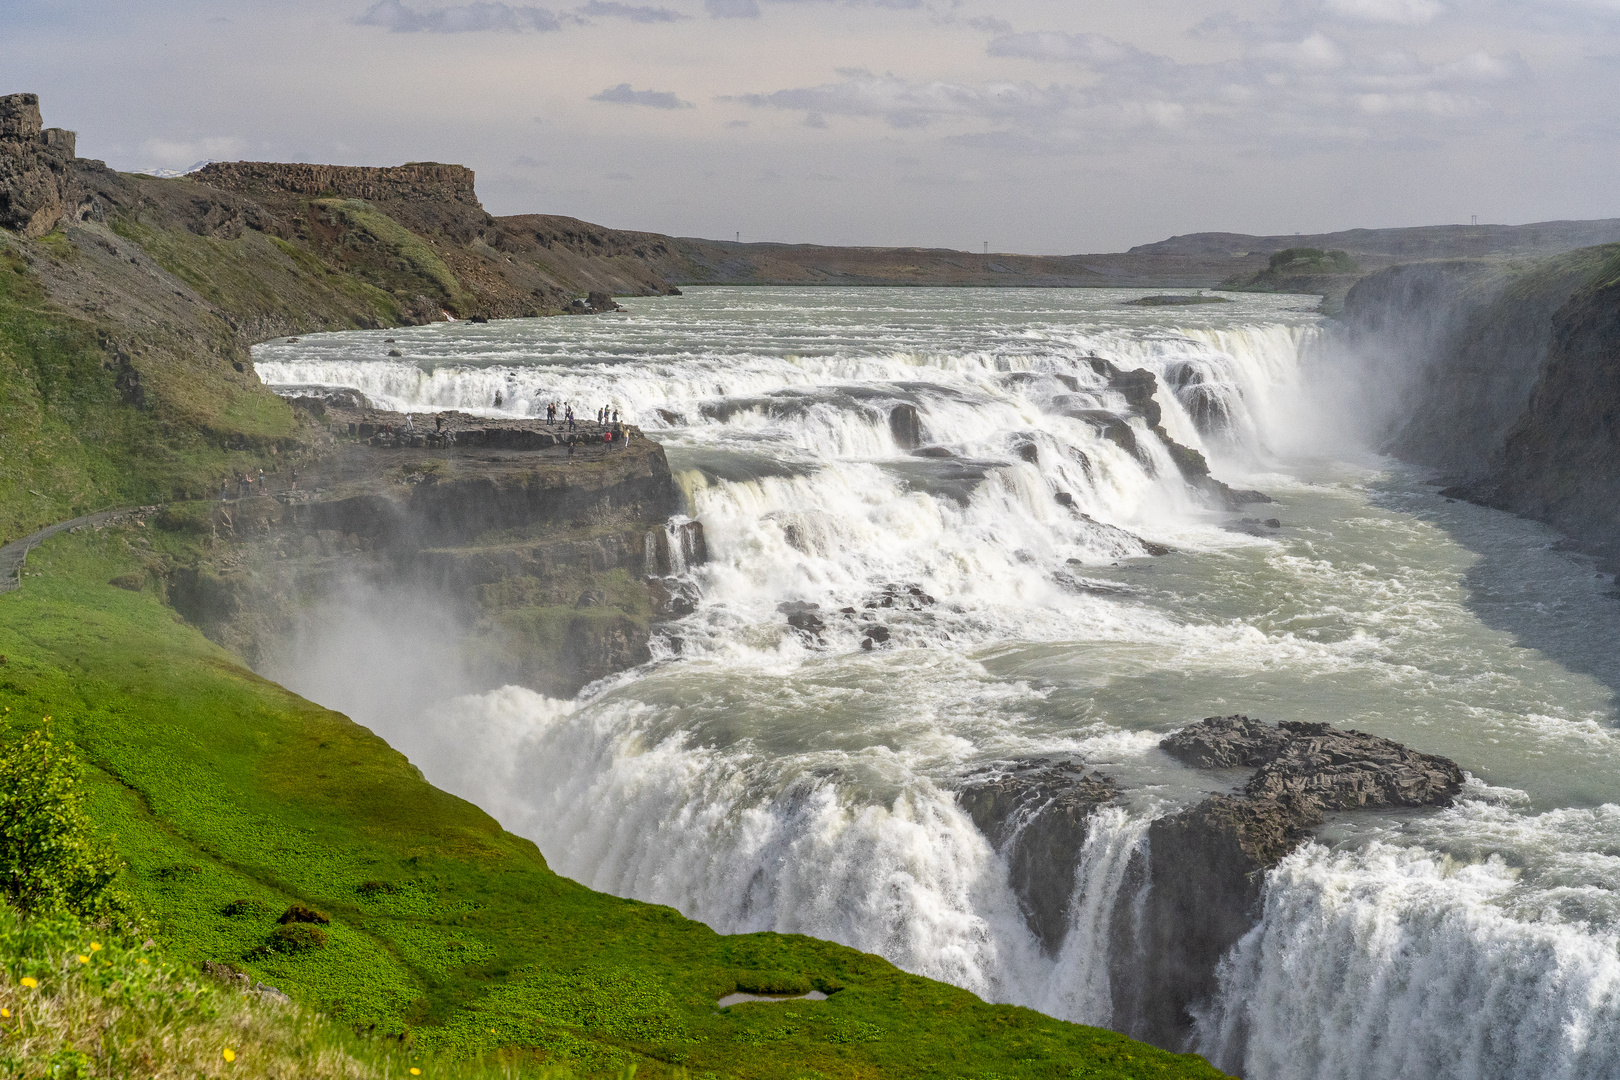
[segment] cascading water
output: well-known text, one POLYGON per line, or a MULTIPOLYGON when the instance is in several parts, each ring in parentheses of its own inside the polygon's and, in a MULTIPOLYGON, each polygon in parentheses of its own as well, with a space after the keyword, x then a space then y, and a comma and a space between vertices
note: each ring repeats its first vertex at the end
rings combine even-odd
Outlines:
MULTIPOLYGON (((682 299, 628 300, 629 315, 394 330, 403 359, 388 359, 376 334, 317 335, 255 351, 266 382, 354 387, 387 408, 534 415, 555 399, 587 413, 612 402, 662 443, 709 544, 709 562, 683 570, 702 600, 668 629, 652 663, 558 703, 514 686, 436 706, 427 722, 361 716, 445 785, 537 841, 555 868, 595 888, 671 905, 722 930, 812 933, 882 954, 905 968, 1070 1019, 1108 1024, 1115 909, 1137 903, 1127 870, 1152 818, 1223 783, 1180 767, 1156 749, 1163 732, 1214 712, 1349 724, 1455 758, 1484 779, 1458 809, 1424 819, 1335 823, 1271 876, 1262 925, 1226 959, 1219 996, 1198 1020, 1196 1048, 1247 1076, 1586 1077, 1614 1057, 1619 870, 1605 798, 1614 788, 1612 614, 1587 568, 1550 550, 1538 527, 1440 498, 1396 471, 1303 456, 1325 415, 1309 393, 1323 331, 1304 298, 1258 297, 1171 311, 1124 307, 1118 291, 693 289, 682 299), (1070 760, 1119 779, 1126 795, 1091 819, 1059 943, 1037 941, 999 852, 957 804, 958 780, 982 764, 1036 757, 1070 760), (1273 494, 1280 530, 1212 507, 1113 375, 1141 367, 1155 374, 1164 433, 1208 458, 1221 480, 1273 494), (1483 1050, 1462 1055, 1462 1016, 1491 1029, 1483 1050), (922 453, 907 447, 905 407, 914 409, 922 453)), ((680 535, 664 537, 677 573, 680 535)))

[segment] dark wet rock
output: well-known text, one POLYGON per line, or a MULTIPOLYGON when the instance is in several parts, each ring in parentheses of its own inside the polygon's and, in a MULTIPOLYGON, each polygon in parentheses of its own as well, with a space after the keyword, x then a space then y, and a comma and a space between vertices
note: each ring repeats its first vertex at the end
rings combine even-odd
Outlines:
POLYGON ((804 634, 818 638, 825 627, 825 623, 819 616, 809 612, 797 612, 787 616, 787 622, 790 627, 804 634))
POLYGON ((1148 828, 1147 859, 1135 858, 1125 891, 1141 896, 1141 905, 1119 904, 1115 908, 1110 955, 1110 976, 1115 1028, 1165 1048, 1181 1049, 1192 1026, 1191 1008, 1214 993, 1218 961, 1257 921, 1264 872, 1309 837, 1308 829, 1322 820, 1313 805, 1218 794, 1186 811, 1158 819, 1148 828))
MULTIPOLYGON (((1233 509, 1251 503, 1270 503, 1271 498, 1258 491, 1233 489, 1213 477, 1202 454, 1175 441, 1162 426, 1162 410, 1156 399, 1158 379, 1147 369, 1124 371, 1102 357, 1088 357, 1087 361, 1096 373, 1108 379, 1109 388, 1121 394, 1132 411, 1141 417, 1163 445, 1185 480, 1215 505, 1233 509)), ((1131 453, 1146 466, 1151 467, 1151 459, 1139 445, 1136 435, 1125 419, 1105 410, 1080 409, 1065 414, 1097 425, 1102 435, 1131 453)))
POLYGON ((892 583, 887 585, 863 605, 868 610, 879 608, 892 608, 916 610, 933 605, 938 601, 916 584, 907 586, 892 583))
POLYGON ((653 602, 653 609, 656 617, 664 619, 680 618, 690 614, 695 610, 699 594, 696 586, 689 582, 671 578, 648 577, 646 583, 653 602))
POLYGON ((958 790, 958 802, 979 829, 1008 860, 1011 883, 1023 909, 1027 924, 1048 953, 1056 954, 1064 938, 1077 865, 1092 813, 1115 798, 1119 790, 1111 778, 1067 762, 1043 758, 994 764, 964 776, 958 790))
POLYGON ((1127 419, 1107 410, 1095 409, 1075 409, 1064 413, 1071 418, 1081 420, 1093 426, 1103 438, 1121 448, 1146 465, 1149 460, 1139 446, 1136 436, 1127 419))
POLYGON ((389 349, 387 355, 392 358, 398 358, 403 356, 402 352, 397 349, 389 349))
POLYGON ((1167 736, 1159 745, 1178 760, 1198 768, 1258 768, 1245 786, 1245 793, 1257 799, 1298 798, 1325 810, 1417 806, 1446 806, 1461 791, 1462 769, 1449 759, 1416 752, 1386 738, 1324 724, 1285 721, 1275 727, 1244 716, 1211 717, 1167 736))
POLYGON ((1413 751, 1389 739, 1351 730, 1340 730, 1326 724, 1284 722, 1279 726, 1288 736, 1279 754, 1252 777, 1243 790, 1254 799, 1298 798, 1332 810, 1450 805, 1463 786, 1462 768, 1447 758, 1413 751))
POLYGON ((919 448, 922 443, 922 433, 919 413, 915 406, 908 404, 899 404, 890 411, 888 420, 890 431, 898 446, 909 450, 919 448))
POLYGON ((1027 463, 1038 464, 1039 460, 1039 448, 1032 442, 1025 441, 1015 444, 1014 451, 1019 458, 1027 463))
POLYGON ((786 622, 793 629, 806 637, 819 641, 822 633, 826 628, 825 622, 819 614, 819 605, 812 603, 796 601, 778 604, 777 611, 786 615, 786 622))
POLYGON ((953 456, 952 452, 948 448, 937 446, 931 446, 922 448, 912 451, 913 456, 928 458, 949 458, 953 456))
POLYGON ((1066 491, 1059 491, 1055 493, 1054 499, 1060 505, 1071 508, 1076 504, 1073 495, 1066 491))
POLYGON ((891 640, 891 631, 886 626, 874 624, 862 628, 863 638, 861 646, 864 650, 871 651, 874 647, 886 644, 891 640))
POLYGON ((1201 294, 1175 294, 1153 295, 1122 302, 1124 306, 1158 307, 1175 306, 1188 306, 1231 302, 1228 298, 1217 296, 1201 294))
POLYGON ((1186 811, 1158 819, 1149 827, 1145 859, 1139 854, 1129 871, 1142 904, 1116 907, 1110 963, 1115 1028, 1166 1048, 1181 1049, 1192 1027, 1191 1011, 1214 992, 1216 963, 1258 921, 1264 874, 1308 838, 1328 810, 1449 805, 1462 788, 1462 770, 1446 758, 1416 752, 1385 738, 1323 724, 1284 721, 1276 727, 1241 715, 1208 718, 1168 736, 1160 746, 1184 763, 1202 768, 1256 768, 1240 794, 1215 795, 1186 811))
POLYGON ((682 570, 688 570, 707 562, 708 558, 706 539, 701 522, 694 520, 671 524, 665 528, 652 531, 649 536, 653 556, 651 570, 660 575, 667 576, 682 570))
POLYGON ((1287 732, 1241 714, 1223 717, 1210 717, 1173 733, 1160 742, 1161 748, 1185 764, 1204 769, 1245 767, 1256 768, 1275 760, 1288 738, 1287 732))
POLYGON ((1267 518, 1263 523, 1268 527, 1274 529, 1280 529, 1282 525, 1281 521, 1276 518, 1267 518))
POLYGON ((597 313, 602 313, 614 311, 623 311, 622 307, 614 301, 606 291, 591 291, 585 301, 585 305, 590 312, 597 313))

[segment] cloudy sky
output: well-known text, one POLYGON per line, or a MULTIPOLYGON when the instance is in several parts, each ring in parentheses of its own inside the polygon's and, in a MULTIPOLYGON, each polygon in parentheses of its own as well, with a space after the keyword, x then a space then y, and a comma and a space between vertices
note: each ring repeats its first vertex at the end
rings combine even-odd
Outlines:
POLYGON ((124 169, 183 168, 204 157, 380 164, 439 159, 473 166, 484 203, 493 213, 562 212, 616 226, 707 237, 849 244, 903 244, 1048 253, 1108 251, 1191 231, 1310 232, 1349 227, 1620 216, 1620 0, 1001 0, 545 0, 545 4, 411 0, 5 0, 0 3, 0 92, 39 91, 48 123, 78 130, 80 152, 124 169))

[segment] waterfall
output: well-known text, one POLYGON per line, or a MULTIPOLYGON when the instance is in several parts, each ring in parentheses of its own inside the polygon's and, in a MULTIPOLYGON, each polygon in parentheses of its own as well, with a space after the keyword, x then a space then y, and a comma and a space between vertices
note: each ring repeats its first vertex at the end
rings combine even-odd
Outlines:
MULTIPOLYGON (((722 931, 805 932, 880 954, 906 969, 1078 1022, 1111 1022, 1110 959, 1142 898, 1137 874, 1150 822, 1211 790, 1156 750, 1164 730, 1215 711, 1270 710, 1267 718, 1400 723, 1506 768, 1495 746, 1533 743, 1554 772, 1611 755, 1600 692, 1478 623, 1457 583, 1473 558, 1423 518, 1378 508, 1368 490, 1388 475, 1331 470, 1323 480, 1292 474, 1289 456, 1326 426, 1308 376, 1324 331, 1285 297, 1236 298, 1230 309, 1143 313, 1108 293, 695 289, 675 307, 629 300, 627 317, 484 327, 475 339, 434 327, 398 332, 404 359, 381 356, 375 334, 318 335, 255 349, 257 371, 271 385, 348 385, 387 408, 533 416, 548 400, 614 405, 661 442, 709 551, 698 565, 677 526, 646 536, 649 560, 692 583, 697 608, 665 629, 680 645, 563 703, 514 686, 458 699, 420 725, 367 719, 441 785, 484 806, 509 829, 537 841, 553 868, 593 888, 669 905, 722 931), (1119 778, 1128 796, 1091 817, 1056 951, 1035 940, 1009 880, 1009 864, 958 806, 952 785, 983 763, 1042 757, 1077 762, 1119 778), (1153 372, 1162 431, 1236 485, 1251 476, 1282 500, 1276 528, 1211 506, 1107 367, 1153 372), (788 625, 787 612, 813 612, 820 628, 788 625)), ((1222 962, 1217 998, 1201 1007, 1193 1049, 1253 1080, 1364 1076, 1577 1080, 1609 1074, 1620 1057, 1620 908, 1616 808, 1532 814, 1494 789, 1439 815, 1301 849, 1268 877, 1261 923, 1222 962)))
MULTIPOLYGON (((1270 875, 1261 923, 1223 963, 1221 993, 1200 1019, 1197 1048, 1225 1070, 1258 1080, 1308 1076, 1329 1080, 1376 1076, 1399 1080, 1510 1080, 1521 1077, 1591 1080, 1613 1076, 1620 1057, 1620 938, 1612 924, 1604 930, 1535 912, 1515 913, 1514 892, 1527 891, 1522 876, 1499 856, 1462 866, 1421 849, 1374 844, 1362 851, 1336 854, 1316 844, 1299 851, 1270 875)), ((1540 826, 1551 843, 1568 834, 1557 814, 1540 826)), ((1616 807, 1599 810, 1611 838, 1620 818, 1616 807)), ((1537 904, 1559 904, 1556 892, 1537 889, 1537 904)))

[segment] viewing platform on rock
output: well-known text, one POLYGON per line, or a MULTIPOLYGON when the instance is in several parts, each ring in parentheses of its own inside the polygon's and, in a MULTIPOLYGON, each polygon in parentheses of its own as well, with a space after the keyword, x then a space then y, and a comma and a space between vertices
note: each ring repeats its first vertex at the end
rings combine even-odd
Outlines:
POLYGON ((566 454, 621 452, 634 442, 647 440, 641 429, 633 424, 576 420, 572 428, 561 418, 550 422, 541 418, 484 417, 453 410, 424 413, 403 413, 343 402, 341 394, 321 400, 311 397, 292 398, 294 406, 306 409, 322 420, 330 433, 340 439, 348 437, 379 449, 494 450, 532 451, 559 450, 566 454))

